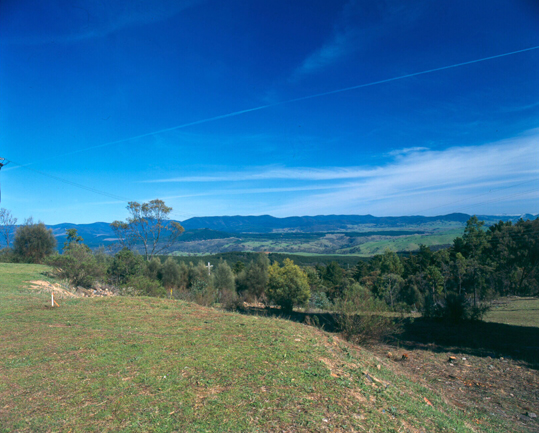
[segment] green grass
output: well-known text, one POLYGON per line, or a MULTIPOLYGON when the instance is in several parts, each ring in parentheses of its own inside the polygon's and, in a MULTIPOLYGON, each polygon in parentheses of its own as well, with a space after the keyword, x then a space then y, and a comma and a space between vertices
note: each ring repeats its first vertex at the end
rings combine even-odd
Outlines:
POLYGON ((486 316, 485 321, 490 322, 495 322, 510 325, 533 327, 539 327, 539 298, 506 298, 506 302, 493 307, 493 308, 486 316))
POLYGON ((247 251, 267 251, 283 253, 345 254, 356 254, 366 257, 381 253, 388 249, 395 251, 414 251, 418 249, 420 244, 431 246, 447 245, 452 243, 455 237, 463 235, 463 224, 434 224, 415 227, 406 227, 395 230, 376 230, 372 228, 364 227, 359 231, 340 232, 292 233, 266 233, 256 234, 242 233, 228 239, 201 240, 196 242, 180 242, 177 246, 176 255, 192 252, 198 253, 236 250, 247 251))
POLYGON ((383 240, 364 243, 360 246, 362 255, 371 256, 377 254, 381 254, 387 249, 394 251, 414 251, 418 250, 421 244, 431 247, 439 245, 445 245, 452 244, 454 239, 458 236, 461 236, 463 231, 461 228, 453 228, 441 233, 437 233, 421 235, 415 235, 383 240))
POLYGON ((472 409, 465 411, 450 405, 441 394, 421 386, 398 373, 395 366, 360 348, 353 347, 324 332, 292 322, 222 312, 179 301, 143 297, 81 298, 60 300, 60 308, 50 308, 48 295, 25 289, 26 281, 43 278, 44 266, 0 264, 0 432, 88 432, 141 432, 180 432, 374 431, 378 432, 433 431, 507 431, 496 418, 477 415, 472 409), (426 405, 426 397, 434 406, 426 405))

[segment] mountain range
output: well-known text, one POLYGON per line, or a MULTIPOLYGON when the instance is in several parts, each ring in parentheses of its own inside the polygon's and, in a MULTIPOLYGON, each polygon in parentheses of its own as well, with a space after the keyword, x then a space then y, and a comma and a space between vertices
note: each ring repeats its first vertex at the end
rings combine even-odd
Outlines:
MULTIPOLYGON (((181 238, 180 243, 243 237, 250 234, 268 234, 270 238, 278 234, 291 238, 300 233, 322 234, 326 233, 365 232, 384 230, 397 230, 427 229, 428 231, 446 228, 464 227, 471 215, 460 213, 430 217, 420 216, 379 217, 369 215, 335 215, 303 216, 279 218, 268 215, 254 216, 227 216, 195 217, 183 221, 179 221, 186 230, 181 238)), ((65 241, 67 229, 75 228, 86 244, 93 248, 113 244, 116 240, 109 223, 102 222, 87 224, 64 223, 55 225, 48 225, 57 239, 59 249, 65 241)), ((527 219, 536 219, 539 215, 524 214, 517 216, 504 216, 478 215, 479 219, 485 221, 487 225, 500 221, 516 221, 520 218, 527 219)))

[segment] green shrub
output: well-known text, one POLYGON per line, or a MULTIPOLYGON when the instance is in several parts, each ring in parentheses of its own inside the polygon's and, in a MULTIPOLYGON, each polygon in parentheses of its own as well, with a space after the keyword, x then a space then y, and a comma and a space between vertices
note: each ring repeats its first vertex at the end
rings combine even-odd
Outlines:
POLYGON ((436 301, 430 296, 425 296, 423 306, 421 311, 424 318, 439 318, 443 317, 443 306, 441 301, 436 301))
POLYGON ((256 261, 251 261, 249 265, 243 270, 236 274, 236 282, 237 292, 246 295, 246 298, 252 300, 264 300, 266 288, 268 284, 268 277, 269 259, 266 253, 259 253, 257 257, 256 261))
POLYGON ((220 303, 222 308, 228 311, 240 311, 244 309, 244 297, 237 294, 235 290, 221 290, 220 303))
POLYGON ((125 285, 129 279, 138 275, 142 275, 145 268, 145 264, 143 258, 139 255, 134 253, 126 248, 124 248, 115 255, 111 263, 107 272, 111 283, 121 286, 125 285))
POLYGON ((56 240, 51 229, 47 229, 44 223, 40 222, 35 224, 31 218, 22 225, 17 228, 15 235, 13 246, 13 251, 18 261, 25 263, 42 263, 45 257, 54 253, 56 245, 56 240))
POLYGON ((324 310, 328 310, 332 308, 332 304, 328 298, 325 292, 321 291, 316 291, 311 293, 311 296, 309 300, 309 308, 312 309, 324 310))
POLYGON ((235 292, 235 278, 234 274, 232 270, 226 261, 221 260, 217 266, 214 275, 214 285, 217 290, 222 294, 225 292, 235 292))
POLYGON ((206 306, 210 306, 217 302, 217 291, 213 287, 209 281, 205 279, 195 279, 192 283, 190 291, 193 301, 200 305, 206 306))
POLYGON ((178 263, 172 257, 168 257, 164 264, 162 266, 160 271, 160 275, 161 281, 164 286, 169 289, 177 288, 181 286, 182 278, 182 269, 178 263))
POLYGON ((166 293, 165 289, 158 280, 152 279, 144 275, 135 275, 130 277, 125 286, 133 289, 135 294, 141 296, 165 297, 166 293))
POLYGON ((145 274, 148 278, 156 280, 158 279, 162 268, 161 260, 157 257, 153 257, 152 259, 146 262, 146 265, 145 274))
POLYGON ((60 278, 68 280, 71 285, 76 286, 80 286, 86 288, 92 287, 96 281, 102 279, 105 274, 105 269, 104 264, 98 262, 98 261, 87 246, 82 244, 72 243, 68 248, 64 249, 64 253, 61 255, 58 254, 47 258, 46 263, 55 268, 55 272, 60 278))
POLYGON ((453 293, 449 293, 446 298, 435 303, 431 302, 429 297, 427 300, 423 313, 424 317, 441 319, 456 323, 467 321, 473 321, 482 320, 485 314, 490 310, 490 306, 486 304, 473 305, 472 301, 464 295, 460 295, 453 293))
POLYGON ((269 300, 280 306, 284 310, 288 312, 292 311, 294 306, 302 306, 306 304, 309 299, 311 294, 307 275, 303 271, 300 267, 296 265, 289 259, 285 259, 281 268, 276 261, 268 268, 268 286, 267 293, 269 300))
POLYGON ((369 290, 356 283, 355 283, 344 290, 342 297, 336 300, 334 309, 336 322, 343 335, 350 341, 358 343, 386 338, 400 331, 400 326, 396 319, 388 315, 388 308, 385 302, 375 299, 371 294, 369 290))
POLYGON ((418 288, 417 285, 412 283, 413 284, 405 284, 400 294, 400 298, 409 306, 410 306, 412 311, 422 311, 424 307, 425 301, 425 297, 418 288))
POLYGON ((16 262, 17 257, 15 255, 12 249, 6 247, 0 250, 0 263, 12 263, 16 262))

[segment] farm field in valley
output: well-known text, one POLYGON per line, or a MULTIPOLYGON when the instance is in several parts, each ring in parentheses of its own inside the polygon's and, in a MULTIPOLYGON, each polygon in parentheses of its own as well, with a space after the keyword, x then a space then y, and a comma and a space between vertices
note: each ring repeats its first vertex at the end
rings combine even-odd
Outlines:
POLYGON ((186 241, 182 241, 177 244, 175 250, 175 255, 209 253, 218 253, 238 251, 257 252, 263 251, 270 252, 307 254, 326 254, 354 255, 366 257, 382 253, 387 249, 394 251, 407 252, 418 250, 421 244, 431 247, 449 246, 457 236, 461 236, 463 232, 463 227, 441 226, 412 227, 398 230, 369 230, 342 232, 314 233, 298 233, 294 232, 250 234, 244 233, 231 235, 226 239, 221 232, 218 239, 201 239, 193 240, 194 236, 186 237, 186 241))

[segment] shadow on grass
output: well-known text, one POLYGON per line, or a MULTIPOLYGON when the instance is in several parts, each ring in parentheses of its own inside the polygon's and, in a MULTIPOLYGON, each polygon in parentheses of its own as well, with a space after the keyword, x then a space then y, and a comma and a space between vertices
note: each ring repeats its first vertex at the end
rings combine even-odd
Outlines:
MULTIPOLYGON (((456 324, 422 318, 406 318, 400 319, 403 332, 391 338, 392 342, 407 350, 424 349, 436 352, 455 352, 484 357, 508 357, 528 363, 533 369, 539 369, 539 328, 510 325, 490 322, 471 322, 456 324)), ((287 313, 277 308, 269 308, 249 307, 241 313, 269 317, 276 317, 315 326, 329 332, 339 332, 335 313, 314 313, 296 312, 287 313)))
POLYGON ((465 353, 477 356, 503 357, 528 362, 532 368, 539 369, 539 328, 511 325, 481 321, 456 324, 420 318, 415 320, 405 319, 403 325, 404 332, 396 337, 400 346, 407 349, 426 349, 438 352, 451 351, 465 353))
POLYGON ((286 312, 278 308, 270 307, 263 308, 259 307, 247 307, 240 312, 247 315, 255 315, 259 316, 280 318, 317 327, 329 332, 338 332, 338 329, 334 314, 330 313, 310 313, 294 311, 292 312, 286 312))

